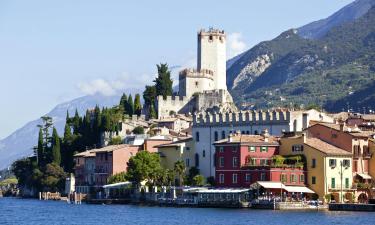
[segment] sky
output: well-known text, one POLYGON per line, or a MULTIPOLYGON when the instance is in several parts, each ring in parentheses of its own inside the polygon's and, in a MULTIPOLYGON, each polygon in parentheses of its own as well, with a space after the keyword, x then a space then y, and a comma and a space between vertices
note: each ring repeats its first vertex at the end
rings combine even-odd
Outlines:
POLYGON ((227 34, 227 57, 231 57, 248 49, 260 42, 271 39, 287 29, 299 27, 313 21, 327 17, 353 0, 257 0, 233 0, 229 1, 203 0, 178 1, 174 0, 143 1, 104 0, 62 0, 58 1, 42 0, 0 0, 0 139, 4 138, 28 122, 45 114, 58 104, 84 95, 100 93, 106 95, 114 95, 129 88, 142 90, 145 84, 151 84, 156 72, 156 64, 165 62, 175 69, 174 74, 181 68, 196 66, 196 36, 199 29, 212 27, 224 29, 227 34))

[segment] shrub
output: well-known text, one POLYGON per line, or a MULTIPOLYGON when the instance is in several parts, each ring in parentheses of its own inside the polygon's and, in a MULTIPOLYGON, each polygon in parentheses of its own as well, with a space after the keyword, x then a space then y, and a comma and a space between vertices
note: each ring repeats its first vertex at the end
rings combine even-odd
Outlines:
POLYGON ((133 131, 134 134, 144 134, 144 128, 142 126, 138 126, 134 128, 133 131))

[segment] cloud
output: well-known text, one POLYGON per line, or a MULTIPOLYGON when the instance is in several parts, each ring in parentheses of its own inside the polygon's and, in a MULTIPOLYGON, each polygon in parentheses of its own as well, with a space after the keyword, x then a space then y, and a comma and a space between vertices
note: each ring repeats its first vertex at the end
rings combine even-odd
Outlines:
POLYGON ((154 76, 145 74, 137 75, 132 75, 125 73, 113 79, 108 79, 98 78, 88 81, 82 82, 77 85, 78 88, 83 94, 90 95, 100 94, 106 96, 112 96, 120 94, 127 90, 143 90, 144 86, 154 79, 154 76))
POLYGON ((235 32, 227 35, 227 59, 229 59, 243 52, 247 49, 247 46, 243 39, 242 33, 236 32, 235 32))

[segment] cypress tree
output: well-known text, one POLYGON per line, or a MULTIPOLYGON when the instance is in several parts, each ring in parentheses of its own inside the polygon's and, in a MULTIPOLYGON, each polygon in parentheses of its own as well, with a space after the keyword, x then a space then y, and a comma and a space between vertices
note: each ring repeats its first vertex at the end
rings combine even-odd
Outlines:
POLYGON ((166 97, 167 96, 171 96, 173 93, 173 87, 172 89, 173 82, 171 78, 170 72, 167 64, 166 63, 164 64, 161 63, 160 65, 157 65, 158 73, 158 77, 154 80, 155 84, 156 92, 157 96, 162 95, 165 99, 166 97))
POLYGON ((139 116, 141 115, 142 108, 140 100, 140 95, 138 94, 135 95, 134 108, 134 113, 139 116))
POLYGON ((130 94, 128 98, 128 102, 127 103, 128 107, 127 108, 127 112, 130 117, 134 114, 134 107, 132 95, 130 94))
POLYGON ((80 119, 77 109, 75 111, 75 115, 73 119, 73 130, 74 134, 78 134, 80 130, 80 119))
POLYGON ((150 113, 149 114, 150 118, 157 118, 157 113, 156 113, 154 105, 152 104, 150 107, 150 113))
POLYGON ((44 150, 43 135, 42 128, 40 128, 39 131, 38 141, 37 152, 38 165, 41 166, 45 165, 44 164, 44 150))
POLYGON ((61 162, 61 156, 60 143, 60 139, 57 132, 56 128, 54 126, 52 136, 52 162, 53 162, 60 166, 61 162))
POLYGON ((119 105, 121 110, 123 110, 123 114, 127 114, 127 106, 128 98, 126 94, 124 92, 122 96, 123 97, 121 97, 119 105))

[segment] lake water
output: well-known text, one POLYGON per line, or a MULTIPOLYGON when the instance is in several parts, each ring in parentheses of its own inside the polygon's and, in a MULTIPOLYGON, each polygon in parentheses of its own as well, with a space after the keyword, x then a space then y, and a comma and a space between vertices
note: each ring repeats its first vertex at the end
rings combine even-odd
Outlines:
POLYGON ((246 224, 286 224, 290 225, 297 224, 317 224, 321 225, 326 224, 356 224, 360 225, 375 224, 375 213, 367 212, 339 212, 317 211, 284 211, 262 210, 238 209, 185 208, 159 207, 152 207, 128 205, 73 205, 62 202, 33 200, 29 199, 0 198, 0 225, 13 224, 26 224, 30 225, 43 224, 107 224, 111 225, 120 224, 170 225, 181 224, 224 224, 228 225, 233 224, 237 225, 246 224))

